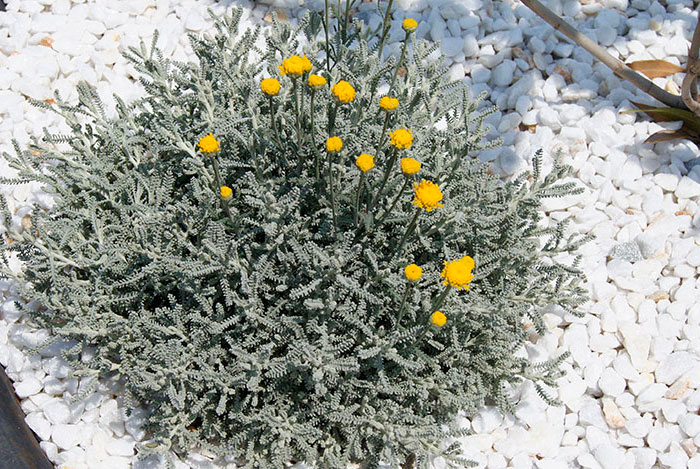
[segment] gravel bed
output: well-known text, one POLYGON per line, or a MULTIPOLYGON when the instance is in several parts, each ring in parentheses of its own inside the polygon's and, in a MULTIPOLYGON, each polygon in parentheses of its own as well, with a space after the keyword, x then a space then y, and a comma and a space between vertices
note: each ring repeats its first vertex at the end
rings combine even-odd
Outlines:
MULTIPOLYGON (((633 113, 620 113, 651 99, 616 76, 579 47, 569 43, 519 2, 512 0, 396 0, 396 21, 408 16, 420 21, 416 36, 438 42, 448 58, 450 78, 469 82, 475 94, 485 89, 501 110, 489 119, 493 136, 503 136, 504 147, 476 155, 505 178, 529 167, 536 148, 545 149, 545 172, 558 151, 575 169, 575 177, 586 189, 581 195, 545 201, 550 220, 571 219, 571 230, 597 235, 581 252, 592 300, 583 307, 589 313, 578 319, 551 306, 544 316, 549 332, 543 337, 534 336, 521 352, 539 361, 570 351, 559 389, 553 392, 565 405, 549 408, 528 383, 513 391, 517 404, 514 415, 501 416, 494 407, 485 407, 471 420, 460 418, 474 433, 462 440, 463 453, 479 463, 478 468, 700 469, 700 312, 698 270, 700 263, 700 169, 697 146, 688 142, 642 144, 648 136, 663 128, 677 128, 677 124, 656 125, 633 113)), ((70 101, 77 101, 74 85, 81 79, 96 87, 114 116, 113 92, 127 101, 141 95, 133 69, 119 53, 142 40, 149 45, 155 28, 160 29, 159 45, 166 55, 182 61, 193 57, 185 32, 205 33, 211 23, 205 9, 212 7, 217 14, 234 5, 243 6, 247 24, 265 23, 273 10, 295 23, 303 11, 299 3, 318 8, 322 2, 273 1, 151 0, 87 1, 65 0, 9 0, 6 12, 0 12, 0 150, 10 152, 13 137, 24 145, 44 127, 62 133, 69 129, 55 116, 29 106, 21 96, 50 100, 55 89, 70 101)), ((103 382, 82 400, 70 401, 89 381, 70 377, 58 344, 32 356, 25 352, 46 338, 46 332, 28 329, 15 304, 13 283, 0 279, 0 358, 27 414, 27 423, 42 440, 41 446, 59 469, 159 468, 164 464, 154 458, 137 461, 134 446, 147 437, 141 429, 143 409, 126 418, 119 383, 103 382)), ((611 0, 555 1, 546 4, 623 61, 663 59, 683 66, 697 17, 692 1, 611 0)), ((26 203, 35 200, 49 208, 52 200, 35 185, 2 188, 13 206, 15 226, 28 222, 26 203)), ((177 468, 235 468, 235 463, 196 452, 175 460, 177 468)), ((364 3, 356 14, 374 26, 381 21, 373 3, 364 3)), ((678 94, 682 75, 653 79, 661 87, 678 94)), ((0 161, 0 175, 13 172, 0 161)), ((397 54, 398 42, 385 49, 397 54)), ((402 37, 395 20, 394 37, 402 37)), ((445 467, 438 458, 433 467, 445 467)))

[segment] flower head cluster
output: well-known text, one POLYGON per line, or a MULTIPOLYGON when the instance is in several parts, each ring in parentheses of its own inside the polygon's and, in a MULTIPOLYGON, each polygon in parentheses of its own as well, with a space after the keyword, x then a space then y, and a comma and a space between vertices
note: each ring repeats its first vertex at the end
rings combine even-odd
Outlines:
POLYGON ((338 152, 342 149, 343 145, 341 138, 335 136, 327 139, 326 146, 327 151, 330 152, 338 152))
POLYGON ((414 282, 418 280, 422 277, 422 268, 415 264, 410 264, 405 267, 404 272, 405 275, 408 280, 414 282))
POLYGON ((390 144, 399 149, 409 149, 413 142, 412 132, 408 129, 403 128, 399 128, 390 133, 390 144))
POLYGON ((381 98, 380 97, 379 105, 381 108, 387 111, 391 111, 396 109, 397 108, 399 104, 399 100, 395 98, 387 97, 389 96, 385 96, 381 98))
POLYGON ((199 150, 203 153, 214 153, 219 151, 219 145, 220 143, 211 133, 206 136, 201 138, 198 143, 199 150))
POLYGON ((220 189, 220 194, 222 198, 226 199, 230 199, 232 196, 233 192, 231 188, 227 186, 221 186, 220 189))
POLYGON ((445 315, 440 311, 435 311, 431 316, 431 320, 432 324, 438 327, 442 326, 446 323, 447 319, 445 315))
POLYGON ((374 168, 374 157, 366 153, 361 153, 356 160, 356 166, 363 172, 365 172, 373 168, 374 168))
POLYGON ((334 95, 342 103, 348 103, 354 100, 356 95, 356 91, 348 81, 341 80, 333 87, 332 91, 334 95))
POLYGON ((280 83, 277 79, 273 78, 266 78, 261 81, 260 86, 261 90, 266 94, 270 96, 273 96, 278 94, 281 87, 280 83))
POLYGON ((322 87, 326 85, 327 83, 327 79, 322 76, 314 74, 310 74, 308 80, 308 85, 313 89, 317 89, 322 87))
POLYGON ((471 272, 475 266, 474 260, 469 256, 465 256, 460 259, 448 262, 449 261, 444 261, 444 267, 441 276, 444 280, 443 285, 449 285, 458 289, 463 288, 468 291, 469 285, 474 276, 471 272))
POLYGON ((407 157, 401 159, 400 163, 402 172, 406 175, 411 175, 417 173, 421 168, 421 163, 413 158, 407 157))
POLYGON ((409 18, 407 18, 403 20, 402 27, 406 32, 411 32, 415 31, 418 26, 418 24, 416 20, 409 18))
POLYGON ((305 56, 302 57, 298 56, 292 56, 288 58, 283 60, 282 64, 278 66, 279 69, 282 75, 300 76, 304 73, 309 71, 312 69, 312 65, 309 59, 305 56))
POLYGON ((439 202, 443 199, 443 194, 437 185, 430 181, 423 180, 419 183, 413 183, 415 196, 412 203, 419 208, 425 209, 428 213, 429 212, 439 207, 443 207, 443 204, 439 202))

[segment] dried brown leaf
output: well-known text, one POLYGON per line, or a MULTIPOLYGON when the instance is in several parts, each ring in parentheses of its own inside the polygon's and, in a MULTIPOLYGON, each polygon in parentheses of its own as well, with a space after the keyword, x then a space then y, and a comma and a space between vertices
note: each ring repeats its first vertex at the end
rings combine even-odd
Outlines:
POLYGON ((651 79, 659 77, 663 77, 685 71, 682 67, 663 60, 641 60, 626 64, 631 68, 636 71, 640 72, 651 79))

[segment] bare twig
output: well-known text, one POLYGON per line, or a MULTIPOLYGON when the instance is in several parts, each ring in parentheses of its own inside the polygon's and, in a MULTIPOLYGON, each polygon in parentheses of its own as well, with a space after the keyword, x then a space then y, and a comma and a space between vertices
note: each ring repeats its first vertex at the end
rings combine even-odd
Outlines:
POLYGON ((545 6, 537 0, 520 0, 524 4, 558 31, 583 48, 608 67, 619 77, 628 81, 641 90, 670 107, 681 109, 688 109, 680 97, 667 92, 608 53, 596 43, 576 30, 545 6))
POLYGON ((682 83, 681 94, 682 100, 686 105, 696 116, 700 116, 700 103, 696 100, 697 94, 697 79, 700 74, 700 64, 698 61, 698 56, 700 48, 700 21, 697 22, 693 36, 690 49, 688 54, 686 74, 682 83))

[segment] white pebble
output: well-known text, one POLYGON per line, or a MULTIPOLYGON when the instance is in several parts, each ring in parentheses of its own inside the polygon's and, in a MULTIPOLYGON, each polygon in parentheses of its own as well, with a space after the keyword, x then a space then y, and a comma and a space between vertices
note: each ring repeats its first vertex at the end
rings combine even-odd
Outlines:
POLYGON ((40 392, 42 388, 41 382, 37 379, 33 377, 28 377, 30 378, 25 379, 20 382, 16 382, 14 385, 16 395, 20 398, 25 398, 31 396, 40 392))

